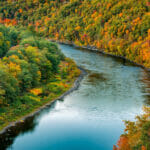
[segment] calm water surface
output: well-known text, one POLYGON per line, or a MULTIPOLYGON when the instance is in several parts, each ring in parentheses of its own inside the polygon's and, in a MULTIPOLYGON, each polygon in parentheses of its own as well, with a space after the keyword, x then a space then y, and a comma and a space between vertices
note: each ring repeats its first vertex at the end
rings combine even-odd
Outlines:
POLYGON ((23 124, 7 132, 3 139, 2 146, 8 149, 19 150, 112 150, 113 144, 115 144, 122 133, 124 129, 124 124, 122 120, 134 120, 136 115, 142 113, 142 108, 143 104, 148 105, 150 97, 149 95, 150 81, 149 74, 138 67, 132 65, 121 60, 99 54, 93 53, 83 50, 78 50, 72 47, 64 45, 60 45, 63 53, 68 57, 74 59, 77 64, 87 70, 88 74, 84 77, 78 90, 75 91, 62 100, 55 102, 52 107, 48 108, 40 113, 37 117, 31 118, 23 124))

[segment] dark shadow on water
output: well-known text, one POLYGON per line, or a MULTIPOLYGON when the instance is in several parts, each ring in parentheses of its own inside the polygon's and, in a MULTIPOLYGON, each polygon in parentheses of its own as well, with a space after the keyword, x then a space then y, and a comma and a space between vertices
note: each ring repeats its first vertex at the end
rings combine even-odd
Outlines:
POLYGON ((88 75, 88 82, 93 83, 98 82, 96 81, 100 82, 104 82, 108 80, 106 77, 106 75, 102 73, 92 73, 88 75))
POLYGON ((146 94, 145 96, 144 94, 145 99, 144 103, 146 104, 144 105, 150 106, 150 94, 146 94))
POLYGON ((57 102, 53 102, 49 107, 47 107, 44 109, 38 112, 36 115, 28 117, 22 122, 21 121, 17 123, 13 126, 9 127, 4 133, 0 134, 0 150, 5 150, 10 147, 13 143, 16 137, 22 134, 29 132, 31 133, 34 132, 35 128, 38 124, 37 118, 40 118, 38 117, 45 115, 43 114, 47 114, 50 110, 51 112, 51 109, 55 107, 56 103, 57 102))
POLYGON ((146 70, 142 70, 142 77, 141 82, 144 83, 144 87, 142 88, 142 92, 145 99, 144 103, 146 103, 144 104, 150 106, 150 72, 146 70))
POLYGON ((20 122, 16 124, 17 125, 11 127, 4 133, 0 135, 0 150, 4 150, 8 148, 12 143, 13 145, 13 141, 15 140, 15 137, 19 135, 24 133, 25 132, 32 132, 34 131, 34 127, 38 124, 34 121, 35 117, 30 117, 28 118, 23 122, 20 122))

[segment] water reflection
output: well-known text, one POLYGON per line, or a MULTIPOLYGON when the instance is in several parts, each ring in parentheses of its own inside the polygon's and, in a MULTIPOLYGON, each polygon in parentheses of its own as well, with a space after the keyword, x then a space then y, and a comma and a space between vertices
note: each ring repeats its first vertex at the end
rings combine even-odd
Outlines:
POLYGON ((143 70, 142 73, 142 79, 141 80, 143 84, 142 92, 144 97, 145 97, 144 103, 146 104, 144 105, 150 105, 150 72, 145 70, 143 70))
POLYGON ((14 141, 15 137, 21 134, 29 132, 33 132, 34 130, 34 128, 37 124, 38 123, 34 121, 35 117, 30 117, 26 119, 25 122, 21 122, 16 124, 16 126, 10 127, 7 131, 7 132, 0 135, 0 149, 3 150, 10 146, 14 141))
POLYGON ((88 75, 88 82, 90 82, 92 84, 98 82, 96 81, 103 82, 104 82, 108 80, 106 77, 106 75, 102 73, 92 73, 88 75))
POLYGON ((55 107, 56 103, 57 102, 53 102, 50 106, 38 112, 36 115, 28 117, 23 121, 21 121, 17 123, 14 124, 14 126, 12 126, 8 129, 7 130, 7 131, 2 134, 0 134, 0 150, 4 150, 8 148, 8 146, 11 150, 12 149, 11 145, 12 145, 15 139, 18 135, 23 135, 25 133, 30 133, 34 132, 35 128, 38 124, 39 123, 38 121, 43 115, 48 113, 49 111, 55 107))

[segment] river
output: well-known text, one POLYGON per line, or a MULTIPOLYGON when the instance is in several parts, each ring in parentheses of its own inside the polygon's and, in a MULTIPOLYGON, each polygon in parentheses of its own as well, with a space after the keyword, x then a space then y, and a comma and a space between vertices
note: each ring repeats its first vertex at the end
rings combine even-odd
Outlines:
POLYGON ((123 121, 124 120, 134 120, 135 116, 142 113, 142 105, 149 105, 150 101, 149 91, 150 85, 150 80, 149 73, 145 71, 141 68, 123 60, 105 55, 75 48, 67 45, 60 45, 62 52, 68 57, 73 58, 77 65, 83 67, 87 72, 87 74, 81 82, 78 89, 67 96, 62 100, 57 101, 50 107, 44 110, 38 115, 32 118, 29 118, 23 125, 19 125, 6 133, 4 136, 4 140, 1 144, 1 148, 5 148, 9 150, 80 150, 112 150, 113 145, 115 144, 123 132, 125 127, 123 121))

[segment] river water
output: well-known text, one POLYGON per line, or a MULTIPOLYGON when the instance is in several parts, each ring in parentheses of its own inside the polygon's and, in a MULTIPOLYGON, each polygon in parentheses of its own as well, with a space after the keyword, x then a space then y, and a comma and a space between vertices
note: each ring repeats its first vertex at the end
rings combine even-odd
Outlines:
POLYGON ((37 116, 31 118, 24 123, 24 125, 20 125, 11 131, 5 134, 3 144, 0 146, 7 149, 20 150, 112 150, 113 145, 116 143, 125 128, 123 120, 134 120, 135 116, 142 113, 142 105, 149 105, 150 101, 149 91, 150 85, 150 80, 149 73, 140 68, 122 60, 108 56, 90 52, 86 50, 79 50, 73 47, 65 45, 60 45, 62 52, 68 57, 73 58, 77 65, 83 67, 87 72, 87 74, 81 82, 79 89, 66 96, 63 100, 56 101, 51 107, 44 110, 37 116))

